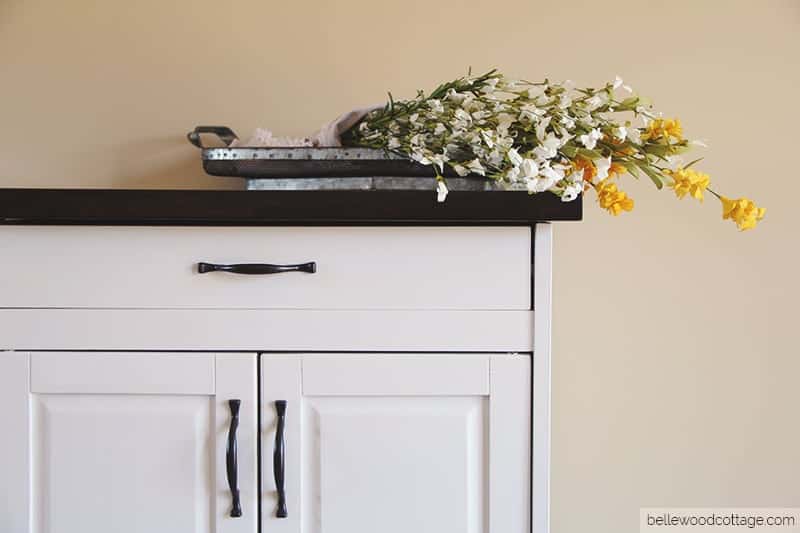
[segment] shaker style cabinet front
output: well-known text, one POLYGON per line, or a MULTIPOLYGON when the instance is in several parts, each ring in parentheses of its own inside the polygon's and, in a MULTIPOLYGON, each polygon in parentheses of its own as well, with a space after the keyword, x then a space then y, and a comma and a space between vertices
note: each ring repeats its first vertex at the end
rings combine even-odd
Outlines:
POLYGON ((530 532, 530 356, 524 355, 444 354, 330 354, 296 355, 265 354, 261 356, 262 532, 279 533, 524 533, 530 532))
MULTIPOLYGON (((0 266, 0 533, 549 533, 550 228, 543 226, 471 226, 228 226, 224 217, 219 226, 27 225, 0 227, 0 247, 6 252, 0 266), (59 276, 53 264, 74 265, 69 277, 59 276)), ((268 214, 274 206, 266 202, 258 211, 268 214)))
POLYGON ((0 360, 0 389, 3 436, 0 440, 0 531, 11 533, 256 533, 257 525, 256 401, 257 363, 255 354, 22 352, 3 354, 0 360))

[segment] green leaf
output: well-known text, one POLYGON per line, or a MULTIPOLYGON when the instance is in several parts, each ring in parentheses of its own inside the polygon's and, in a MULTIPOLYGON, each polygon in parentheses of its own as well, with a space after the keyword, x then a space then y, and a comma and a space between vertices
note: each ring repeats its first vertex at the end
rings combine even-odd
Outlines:
POLYGON ((616 106, 616 110, 633 110, 639 102, 639 96, 634 96, 625 99, 616 106))
POLYGON ((639 168, 652 180, 655 185, 660 191, 663 187, 662 175, 648 166, 643 165, 639 165, 639 168))
POLYGON ((599 151, 586 149, 584 148, 578 148, 578 154, 591 160, 598 159, 603 157, 599 151))
POLYGON ((618 162, 625 168, 627 172, 637 179, 640 179, 641 175, 639 172, 639 168, 636 163, 633 162, 623 161, 618 162))
POLYGON ((705 158, 701 157, 692 161, 683 167, 683 168, 687 169, 689 168, 696 163, 703 160, 705 158))
POLYGON ((572 145, 564 145, 560 150, 565 156, 571 159, 575 158, 577 154, 578 150, 578 148, 572 145))

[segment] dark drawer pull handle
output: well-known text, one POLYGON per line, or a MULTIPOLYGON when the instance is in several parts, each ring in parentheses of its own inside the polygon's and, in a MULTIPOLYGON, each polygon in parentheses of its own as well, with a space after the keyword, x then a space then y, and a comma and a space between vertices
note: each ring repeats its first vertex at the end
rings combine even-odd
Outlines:
POLYGON ((242 511, 240 501, 240 493, 238 487, 238 470, 237 431, 239 423, 239 413, 241 400, 235 399, 230 399, 229 403, 231 414, 231 418, 228 437, 226 456, 227 478, 232 500, 231 517, 242 517, 242 511))
POLYGON ((251 263, 235 264, 217 264, 202 262, 197 263, 197 272, 201 274, 218 271, 238 274, 257 275, 274 274, 286 272, 303 272, 311 274, 316 272, 316 262, 310 262, 299 264, 284 265, 251 263))
POLYGON ((278 499, 276 514, 276 518, 286 518, 288 515, 286 503, 285 488, 285 445, 284 441, 285 419, 287 401, 283 400, 276 400, 275 405, 277 416, 277 422, 273 458, 273 463, 274 479, 276 487, 278 499))

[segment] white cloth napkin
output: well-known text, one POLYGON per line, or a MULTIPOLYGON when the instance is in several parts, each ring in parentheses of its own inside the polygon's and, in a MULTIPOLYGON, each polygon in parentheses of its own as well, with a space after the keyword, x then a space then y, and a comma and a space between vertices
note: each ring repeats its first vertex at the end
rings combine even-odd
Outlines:
POLYGON ((343 114, 322 126, 319 130, 308 137, 304 138, 275 137, 270 130, 260 128, 256 129, 252 136, 245 141, 236 140, 229 146, 234 147, 335 147, 342 146, 341 136, 370 112, 383 107, 381 104, 367 107, 354 109, 343 114))

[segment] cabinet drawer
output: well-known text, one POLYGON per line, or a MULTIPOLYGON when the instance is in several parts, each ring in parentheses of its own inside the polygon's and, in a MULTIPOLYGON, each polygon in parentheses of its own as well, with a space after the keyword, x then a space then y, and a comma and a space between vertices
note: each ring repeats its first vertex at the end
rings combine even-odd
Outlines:
POLYGON ((384 309, 529 309, 531 289, 531 230, 525 227, 140 227, 23 226, 0 228, 0 244, 4 257, 0 265, 0 307, 121 308, 384 309), (253 275, 218 272, 198 273, 198 262, 221 264, 259 263, 276 264, 316 263, 316 271, 253 275))

